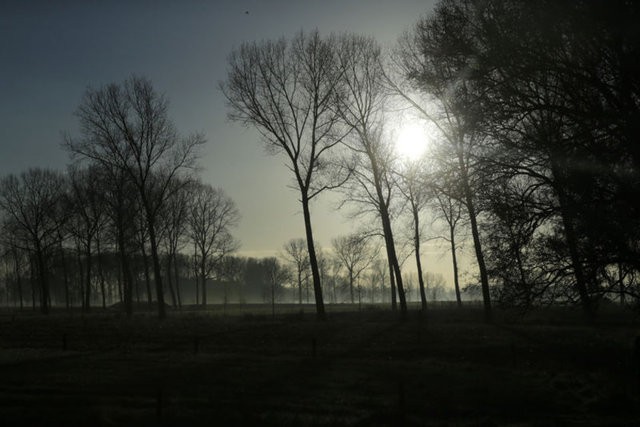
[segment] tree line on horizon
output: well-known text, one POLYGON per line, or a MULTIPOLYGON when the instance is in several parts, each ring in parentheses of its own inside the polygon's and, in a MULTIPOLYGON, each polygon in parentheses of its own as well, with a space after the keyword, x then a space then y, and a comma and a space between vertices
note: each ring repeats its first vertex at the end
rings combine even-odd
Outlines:
MULTIPOLYGON (((288 280, 302 298, 302 264, 320 318, 325 318, 324 296, 331 293, 313 233, 310 204, 325 192, 337 192, 359 226, 355 233, 332 241, 332 252, 345 271, 343 290, 353 303, 357 290, 365 246, 381 241, 390 305, 404 315, 407 311, 406 254, 414 255, 422 311, 428 309, 422 250, 425 225, 437 218, 445 224, 452 257, 456 300, 462 302, 456 253, 462 230, 469 233, 477 268, 476 281, 466 288, 482 295, 485 319, 491 322, 493 305, 528 308, 543 304, 578 304, 589 321, 595 318, 599 303, 606 298, 639 304, 640 217, 636 203, 640 194, 640 76, 640 34, 635 25, 640 11, 633 2, 606 1, 441 0, 431 14, 420 19, 390 51, 383 51, 373 38, 352 34, 322 36, 318 31, 301 32, 290 38, 244 43, 228 56, 227 77, 219 86, 228 103, 230 119, 258 130, 270 153, 285 156, 302 207, 305 235, 297 259, 289 251, 292 269, 264 268, 271 278, 273 303, 277 284, 288 280), (393 146, 398 112, 431 126, 430 149, 419 159, 401 158, 393 146), (409 224, 410 239, 398 238, 400 224, 409 224)), ((164 293, 174 294, 181 266, 178 260, 186 234, 194 250, 193 274, 204 282, 237 246, 230 231, 239 219, 233 202, 220 191, 198 181, 193 171, 203 136, 180 137, 166 114, 166 100, 154 90, 149 80, 134 77, 126 82, 88 90, 78 110, 81 137, 66 137, 64 145, 75 161, 66 175, 41 169, 5 177, 0 184, 0 207, 4 213, 3 243, 14 256, 14 267, 29 271, 37 283, 43 312, 49 305, 47 273, 53 252, 64 255, 61 241, 75 248, 85 280, 83 299, 90 298, 92 255, 108 244, 118 265, 121 299, 130 315, 134 291, 131 263, 141 254, 148 295, 155 294, 160 318, 165 316, 164 293), (17 250, 29 255, 19 264, 17 250), (108 235, 101 222, 109 222, 108 235)), ((198 293, 207 302, 204 284, 198 293)))
MULTIPOLYGON (((224 303, 230 302, 232 293, 237 302, 257 301, 270 302, 293 300, 285 295, 291 276, 283 260, 274 257, 257 260, 233 255, 239 246, 232 233, 241 216, 233 201, 223 190, 201 182, 196 174, 197 148, 205 142, 201 135, 181 138, 168 118, 166 98, 154 89, 149 80, 135 76, 122 83, 87 90, 77 112, 82 132, 79 138, 65 137, 64 146, 73 160, 65 172, 33 168, 16 175, 11 174, 0 179, 0 215, 2 226, 0 278, 3 304, 24 308, 28 304, 46 314, 52 306, 80 307, 87 312, 94 306, 106 307, 115 303, 130 316, 136 306, 156 307, 160 317, 166 316, 166 297, 175 309, 190 304, 207 306, 209 293, 222 287, 224 303)), ((303 252, 298 252, 298 303, 303 304, 302 289, 308 290, 307 261, 303 252)), ((344 286, 339 277, 338 265, 330 272, 327 267, 323 274, 332 281, 332 294, 335 302, 346 300, 341 296, 344 286)), ((354 282, 362 271, 350 280, 352 304, 354 282)), ((373 253, 360 244, 361 255, 373 253)))

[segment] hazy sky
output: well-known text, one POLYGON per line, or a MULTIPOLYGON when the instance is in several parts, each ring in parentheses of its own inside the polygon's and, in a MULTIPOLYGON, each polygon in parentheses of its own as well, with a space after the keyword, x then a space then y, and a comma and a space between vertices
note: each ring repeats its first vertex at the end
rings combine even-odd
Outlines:
MULTIPOLYGON (((74 113, 86 88, 125 80, 133 74, 149 77, 158 91, 165 92, 170 101, 170 115, 181 133, 203 132, 208 140, 201 161, 203 181, 224 189, 236 202, 242 214, 242 221, 236 233, 242 244, 241 253, 259 256, 271 254, 291 238, 304 236, 303 224, 296 192, 287 187, 291 178, 283 164, 285 158, 266 155, 256 133, 227 121, 225 104, 217 85, 225 78, 227 54, 242 42, 290 36, 299 30, 319 29, 322 34, 348 31, 374 36, 385 46, 392 46, 400 34, 433 8, 433 1, 406 0, 278 1, 203 1, 114 1, 41 1, 3 0, 0 5, 0 174, 18 173, 30 167, 64 168, 68 161, 67 154, 60 147, 62 131, 78 135, 74 113)), ((355 227, 345 222, 331 198, 322 197, 311 207, 316 239, 321 246, 329 246, 332 237, 349 231, 355 227)))

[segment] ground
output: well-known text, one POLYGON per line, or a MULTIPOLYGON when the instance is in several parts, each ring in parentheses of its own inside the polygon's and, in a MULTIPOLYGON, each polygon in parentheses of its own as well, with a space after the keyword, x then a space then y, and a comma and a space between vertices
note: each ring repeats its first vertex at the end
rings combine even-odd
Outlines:
POLYGON ((413 311, 405 320, 381 307, 329 307, 328 321, 316 322, 311 306, 280 308, 273 318, 268 307, 212 307, 208 310, 173 312, 161 322, 151 314, 140 313, 129 319, 114 311, 95 311, 90 314, 55 312, 48 316, 5 309, 0 313, 0 418, 2 425, 185 426, 193 425, 326 426, 510 426, 637 425, 640 418, 637 367, 633 366, 633 344, 638 331, 638 318, 611 314, 592 326, 584 326, 572 310, 546 311, 524 317, 514 313, 499 312, 493 325, 483 324, 480 308, 432 307, 426 316, 413 311))

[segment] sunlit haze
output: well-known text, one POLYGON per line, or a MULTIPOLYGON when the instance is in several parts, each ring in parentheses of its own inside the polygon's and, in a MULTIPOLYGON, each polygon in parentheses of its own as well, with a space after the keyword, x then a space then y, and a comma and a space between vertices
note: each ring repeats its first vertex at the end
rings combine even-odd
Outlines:
POLYGON ((400 129, 395 144, 395 148, 398 154, 405 159, 410 160, 415 160, 420 158, 426 152, 430 142, 431 142, 431 136, 426 127, 414 122, 404 124, 400 129))

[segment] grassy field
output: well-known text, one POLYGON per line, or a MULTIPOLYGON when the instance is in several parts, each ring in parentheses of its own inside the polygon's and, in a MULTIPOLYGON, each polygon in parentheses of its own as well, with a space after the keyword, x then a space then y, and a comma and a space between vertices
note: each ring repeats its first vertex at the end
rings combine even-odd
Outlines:
POLYGON ((193 309, 170 313, 169 319, 159 321, 151 314, 136 314, 131 320, 111 311, 97 311, 89 315, 55 312, 47 317, 27 312, 0 311, 0 425, 170 426, 215 425, 297 426, 301 425, 372 426, 517 426, 640 425, 640 396, 632 354, 635 337, 640 333, 636 317, 611 311, 596 326, 582 326, 577 313, 568 309, 534 313, 525 319, 512 313, 498 313, 495 324, 483 325, 480 308, 433 307, 427 318, 414 312, 403 322, 389 311, 371 307, 329 306, 329 320, 317 323, 311 307, 280 306, 274 319, 268 306, 213 306, 207 311, 193 309))

